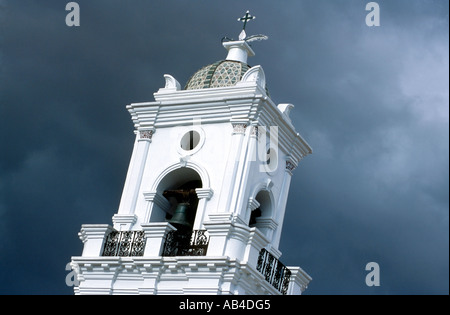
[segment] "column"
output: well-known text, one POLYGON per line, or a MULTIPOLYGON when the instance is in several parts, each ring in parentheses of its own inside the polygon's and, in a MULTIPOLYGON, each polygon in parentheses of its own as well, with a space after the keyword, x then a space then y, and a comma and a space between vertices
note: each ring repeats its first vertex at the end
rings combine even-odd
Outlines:
POLYGON ((218 213, 230 213, 232 207, 231 202, 233 198, 234 190, 239 167, 242 157, 242 149, 246 131, 247 127, 247 123, 241 122, 232 122, 233 130, 231 147, 229 153, 222 186, 220 192, 221 192, 218 204, 218 213))
POLYGON ((292 177, 292 173, 296 166, 292 160, 288 159, 286 162, 285 170, 282 187, 280 193, 279 200, 277 201, 278 205, 277 208, 278 210, 276 218, 276 223, 277 221, 279 227, 276 231, 273 239, 273 243, 272 243, 275 248, 278 248, 280 242, 283 223, 284 221, 285 214, 288 197, 290 185, 292 177))
POLYGON ((206 206, 207 201, 210 200, 214 193, 212 189, 210 188, 199 188, 197 189, 196 190, 197 196, 199 200, 197 208, 197 212, 195 220, 193 229, 196 230, 202 230, 203 228, 203 223, 205 218, 206 206))
POLYGON ((114 217, 115 225, 122 225, 127 223, 130 225, 125 227, 130 229, 136 219, 134 214, 135 208, 141 185, 144 170, 148 153, 154 130, 139 130, 133 151, 121 200, 118 212, 114 217))

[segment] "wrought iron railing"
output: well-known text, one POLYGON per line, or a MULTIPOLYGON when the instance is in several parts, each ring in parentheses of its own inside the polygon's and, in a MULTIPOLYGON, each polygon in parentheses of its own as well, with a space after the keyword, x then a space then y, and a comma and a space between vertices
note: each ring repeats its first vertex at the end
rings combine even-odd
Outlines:
POLYGON ((177 231, 172 231, 167 234, 162 255, 167 257, 180 256, 206 256, 207 249, 209 244, 209 237, 206 230, 196 230, 187 232, 181 231, 175 230, 177 231))
POLYGON ((122 231, 124 232, 112 231, 107 237, 104 247, 103 251, 102 256, 113 256, 124 257, 143 256, 146 242, 144 231, 122 231))
POLYGON ((291 271, 283 264, 265 249, 262 249, 259 255, 257 265, 257 269, 264 277, 267 282, 268 282, 280 292, 284 295, 286 295, 288 291, 291 275, 291 271))

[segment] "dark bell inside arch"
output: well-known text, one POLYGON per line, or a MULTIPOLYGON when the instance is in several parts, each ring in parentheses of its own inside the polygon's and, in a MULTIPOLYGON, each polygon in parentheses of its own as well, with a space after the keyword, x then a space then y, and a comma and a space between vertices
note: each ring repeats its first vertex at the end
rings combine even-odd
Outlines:
POLYGON ((191 222, 191 217, 190 213, 192 212, 188 203, 179 203, 176 209, 174 214, 169 222, 171 224, 179 230, 192 230, 193 226, 191 222))
POLYGON ((173 207, 176 207, 171 218, 170 217, 169 223, 179 230, 186 231, 192 231, 198 204, 198 198, 195 189, 202 187, 201 181, 194 180, 196 181, 190 181, 180 186, 176 189, 172 190, 167 190, 163 192, 163 196, 171 202, 173 207))

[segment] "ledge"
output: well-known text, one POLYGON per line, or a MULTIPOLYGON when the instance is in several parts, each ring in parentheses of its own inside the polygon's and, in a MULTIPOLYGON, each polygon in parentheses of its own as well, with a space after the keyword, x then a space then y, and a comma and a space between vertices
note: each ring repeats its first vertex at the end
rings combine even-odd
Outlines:
POLYGON ((305 272, 302 268, 298 267, 287 267, 290 269, 291 273, 291 285, 289 289, 289 293, 287 294, 294 295, 300 295, 307 289, 309 284, 312 280, 312 277, 305 272))

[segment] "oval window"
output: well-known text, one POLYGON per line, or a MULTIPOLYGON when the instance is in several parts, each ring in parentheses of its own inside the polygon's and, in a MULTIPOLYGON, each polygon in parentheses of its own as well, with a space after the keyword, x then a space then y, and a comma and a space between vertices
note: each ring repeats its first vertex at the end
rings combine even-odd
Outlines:
POLYGON ((182 149, 186 151, 190 151, 194 149, 199 145, 200 141, 200 133, 194 130, 190 130, 192 131, 189 131, 182 137, 180 145, 182 149))

